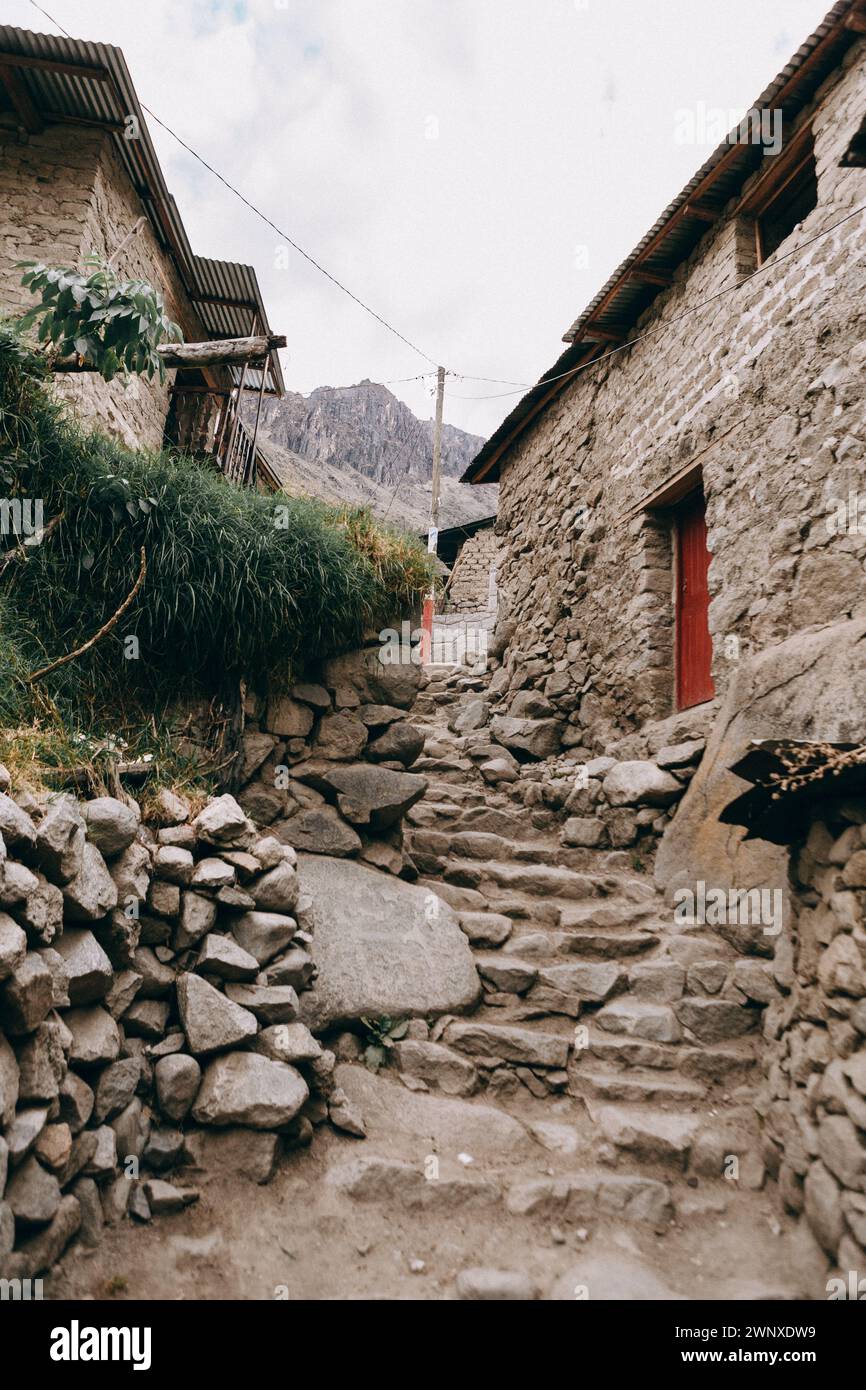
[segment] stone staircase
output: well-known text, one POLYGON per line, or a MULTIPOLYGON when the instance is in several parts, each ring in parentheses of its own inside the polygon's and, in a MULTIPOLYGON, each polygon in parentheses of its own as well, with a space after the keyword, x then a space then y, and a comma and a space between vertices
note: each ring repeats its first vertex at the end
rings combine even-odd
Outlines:
POLYGON ((514 782, 486 781, 478 765, 491 754, 484 729, 461 733, 462 714, 477 697, 481 682, 446 668, 434 668, 412 711, 412 721, 426 733, 425 750, 414 769, 430 778, 426 796, 410 811, 403 843, 424 885, 454 908, 471 943, 484 993, 472 1015, 437 1020, 428 1036, 398 1046, 396 1060, 405 1080, 435 1090, 440 1076, 447 1091, 459 1076, 461 1091, 501 1107, 527 1124, 544 1145, 571 1156, 568 1174, 530 1181, 531 1191, 509 1198, 525 1211, 551 1200, 551 1183, 560 1192, 598 1186, 616 1170, 618 1197, 656 1225, 671 1218, 678 1193, 694 1213, 701 1206, 692 1189, 700 1185, 707 1210, 717 1212, 733 1186, 724 1173, 740 1170, 734 1186, 760 1189, 764 1176, 748 1081, 755 1065, 754 1033, 732 1038, 715 1024, 733 1005, 709 992, 691 993, 691 984, 721 987, 737 953, 706 926, 676 925, 647 870, 624 851, 563 847, 556 827, 522 803, 514 782))

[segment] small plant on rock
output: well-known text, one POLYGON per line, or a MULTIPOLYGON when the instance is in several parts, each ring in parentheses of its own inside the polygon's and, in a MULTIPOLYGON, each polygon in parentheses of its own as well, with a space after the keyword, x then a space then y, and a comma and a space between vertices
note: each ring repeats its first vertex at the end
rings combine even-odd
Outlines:
POLYGON ((408 1019, 394 1020, 387 1016, 382 1016, 377 1019, 362 1017, 361 1021, 366 1033, 366 1044, 364 1052, 364 1062, 369 1069, 375 1072, 386 1062, 389 1050, 393 1048, 394 1043, 405 1037, 408 1029, 408 1019))

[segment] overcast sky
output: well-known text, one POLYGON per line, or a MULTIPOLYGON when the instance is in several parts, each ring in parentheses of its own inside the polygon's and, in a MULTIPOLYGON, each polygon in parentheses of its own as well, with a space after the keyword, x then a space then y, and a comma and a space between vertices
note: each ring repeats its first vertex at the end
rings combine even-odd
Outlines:
MULTIPOLYGON (((75 37, 121 46, 140 98, 302 246, 436 361, 455 371, 532 383, 559 355, 561 335, 718 142, 712 131, 703 143, 682 142, 683 112, 745 111, 831 7, 828 0, 462 0, 46 0, 45 8, 75 37)), ((431 366, 366 315, 277 237, 165 133, 152 125, 151 132, 196 253, 255 265, 273 328, 288 335, 283 371, 291 390, 413 376, 431 366)), ((520 397, 468 400, 508 390, 507 386, 448 380, 445 419, 479 434, 489 434, 520 397)), ((56 32, 27 0, 1 0, 4 21, 44 32, 56 32)), ((431 415, 430 381, 392 387, 418 414, 431 415)))

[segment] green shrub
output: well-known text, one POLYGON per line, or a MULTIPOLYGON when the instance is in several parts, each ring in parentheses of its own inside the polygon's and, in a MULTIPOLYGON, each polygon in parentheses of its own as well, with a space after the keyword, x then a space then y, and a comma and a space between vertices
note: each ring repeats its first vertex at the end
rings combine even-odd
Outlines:
MULTIPOLYGON (((0 720, 33 713, 33 694, 23 675, 79 647, 108 621, 134 587, 143 546, 148 564, 144 586, 119 624, 85 656, 68 663, 43 681, 46 691, 59 707, 93 723, 102 704, 139 702, 143 709, 160 710, 174 697, 196 691, 214 692, 243 677, 260 685, 356 643, 367 628, 385 626, 407 613, 430 583, 431 569, 421 543, 378 526, 366 512, 339 510, 313 500, 263 495, 234 487, 208 465, 174 453, 129 452, 103 436, 82 430, 49 391, 39 366, 10 332, 0 330, 0 468, 11 469, 12 496, 43 499, 45 523, 62 512, 63 520, 24 560, 11 563, 0 577, 0 720), (127 660, 129 636, 138 638, 140 658, 127 660)), ((16 537, 5 536, 0 542, 7 549, 16 537)))

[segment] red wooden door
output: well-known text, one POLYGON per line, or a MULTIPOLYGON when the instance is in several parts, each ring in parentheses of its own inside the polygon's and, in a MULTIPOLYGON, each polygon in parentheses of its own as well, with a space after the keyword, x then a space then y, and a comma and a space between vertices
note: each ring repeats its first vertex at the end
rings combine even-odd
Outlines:
POLYGON ((707 534, 704 497, 700 492, 682 502, 676 513, 678 543, 676 625, 676 684, 678 709, 684 709, 711 699, 715 692, 711 673, 712 647, 708 624, 709 593, 708 588, 709 555, 706 539, 707 534))

